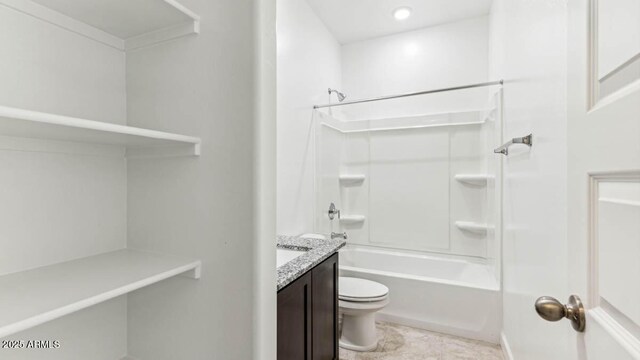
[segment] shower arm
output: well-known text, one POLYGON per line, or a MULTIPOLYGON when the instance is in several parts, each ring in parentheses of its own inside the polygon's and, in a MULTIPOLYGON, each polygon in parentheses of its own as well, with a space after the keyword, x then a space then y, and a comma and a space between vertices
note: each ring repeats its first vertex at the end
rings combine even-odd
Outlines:
POLYGON ((336 94, 338 98, 339 102, 342 102, 346 99, 346 95, 345 95, 341 92, 335 89, 328 88, 328 92, 329 96, 333 93, 337 93, 336 94))

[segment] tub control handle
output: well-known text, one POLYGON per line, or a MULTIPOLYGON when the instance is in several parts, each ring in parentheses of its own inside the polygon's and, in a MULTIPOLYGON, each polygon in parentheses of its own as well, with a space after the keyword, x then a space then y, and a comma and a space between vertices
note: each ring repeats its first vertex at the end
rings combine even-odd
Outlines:
POLYGON ((538 298, 535 303, 535 309, 539 316, 548 321, 554 322, 566 318, 570 320, 573 328, 578 332, 583 332, 585 327, 586 320, 584 307, 579 297, 575 295, 571 295, 567 304, 565 305, 553 297, 545 296, 538 298))
POLYGON ((328 216, 330 220, 334 220, 334 219, 337 214, 338 219, 340 219, 340 210, 336 208, 335 204, 332 202, 330 205, 328 212, 328 216))

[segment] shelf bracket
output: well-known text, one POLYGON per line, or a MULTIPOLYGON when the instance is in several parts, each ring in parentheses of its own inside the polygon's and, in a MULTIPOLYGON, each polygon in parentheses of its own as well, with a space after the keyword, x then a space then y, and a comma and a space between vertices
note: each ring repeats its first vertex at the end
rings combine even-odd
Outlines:
POLYGON ((182 277, 186 277, 192 279, 199 280, 201 277, 202 264, 201 261, 198 261, 196 266, 192 269, 181 274, 179 275, 182 277))

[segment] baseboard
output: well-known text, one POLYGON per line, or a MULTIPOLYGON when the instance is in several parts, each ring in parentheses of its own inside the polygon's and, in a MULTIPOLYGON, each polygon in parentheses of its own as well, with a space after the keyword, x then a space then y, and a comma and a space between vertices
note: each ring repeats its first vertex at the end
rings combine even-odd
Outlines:
POLYGON ((507 360, 514 360, 514 358, 510 347, 505 334, 504 332, 501 332, 500 341, 500 343, 504 357, 507 360))
POLYGON ((129 357, 128 355, 124 357, 120 360, 140 360, 140 359, 130 356, 129 357))
POLYGON ((500 339, 498 334, 493 335, 486 332, 474 331, 470 331, 458 328, 416 320, 380 312, 376 314, 376 320, 386 322, 422 329, 429 331, 441 333, 465 338, 487 342, 496 345, 500 343, 500 339))

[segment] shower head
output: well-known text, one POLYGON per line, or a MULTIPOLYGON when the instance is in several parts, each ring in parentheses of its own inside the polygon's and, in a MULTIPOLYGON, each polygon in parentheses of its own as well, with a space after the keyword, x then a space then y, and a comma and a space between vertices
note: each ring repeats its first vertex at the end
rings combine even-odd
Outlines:
POLYGON ((339 91, 334 89, 329 88, 328 91, 329 95, 330 95, 335 92, 337 95, 339 102, 343 102, 346 98, 346 95, 345 95, 339 91))

